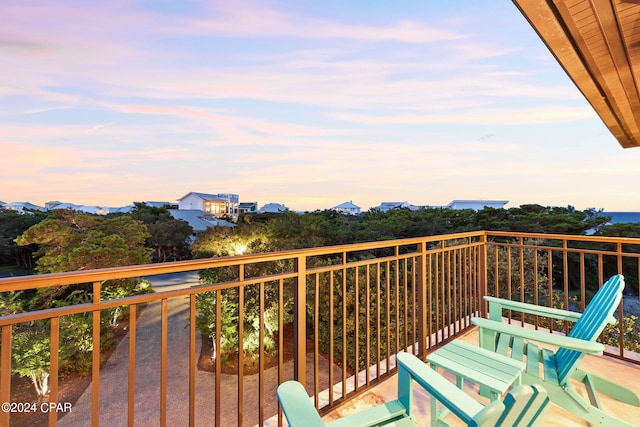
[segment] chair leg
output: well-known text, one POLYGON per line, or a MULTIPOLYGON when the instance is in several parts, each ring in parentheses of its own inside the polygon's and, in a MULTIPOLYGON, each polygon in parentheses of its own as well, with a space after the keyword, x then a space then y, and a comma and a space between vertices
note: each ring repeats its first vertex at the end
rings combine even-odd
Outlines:
POLYGON ((430 419, 432 427, 449 427, 449 424, 442 420, 451 412, 445 407, 439 408, 439 403, 435 397, 430 396, 430 419))
MULTIPOLYGON (((572 376, 572 378, 584 384, 590 394, 599 392, 609 396, 621 402, 638 407, 640 407, 640 400, 636 394, 630 390, 605 378, 592 374, 588 373, 581 369, 577 369, 572 376)), ((597 396, 594 396, 592 402, 596 406, 601 406, 597 402, 597 396)))
MULTIPOLYGON (((451 412, 445 407, 439 408, 438 400, 432 395, 430 397, 430 416, 431 426, 434 427, 438 426, 441 427, 448 427, 448 424, 443 421, 443 418, 447 416, 451 412)), ((430 365, 432 369, 436 372, 438 372, 438 366, 432 363, 430 365)), ((460 377, 457 377, 457 381, 460 381, 460 377)), ((459 389, 461 384, 458 384, 459 389)))
POLYGON ((551 399, 551 402, 583 419, 592 425, 606 427, 612 426, 617 427, 634 427, 634 425, 605 412, 601 409, 592 405, 571 386, 565 389, 559 386, 551 386, 545 383, 541 383, 547 390, 551 399))

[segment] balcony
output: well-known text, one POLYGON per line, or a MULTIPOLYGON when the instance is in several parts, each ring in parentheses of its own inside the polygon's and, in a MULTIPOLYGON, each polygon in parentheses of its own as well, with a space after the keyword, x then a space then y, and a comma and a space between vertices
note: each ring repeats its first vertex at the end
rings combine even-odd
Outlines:
MULTIPOLYGON (((395 393, 395 353, 405 350, 421 356, 458 337, 477 343, 470 317, 487 315, 482 296, 489 295, 582 311, 594 289, 615 273, 625 274, 629 302, 637 304, 640 273, 640 239, 492 232, 467 233, 271 253, 5 279, 0 279, 0 292, 82 284, 90 284, 92 301, 74 305, 0 317, 0 402, 14 402, 13 409, 23 412, 0 412, 0 425, 171 425, 285 425, 274 394, 278 383, 294 378, 305 384, 320 412, 329 418, 348 411, 364 399, 365 405, 395 393), (30 407, 16 391, 16 336, 28 324, 46 328, 50 390, 47 401, 30 407), (79 314, 89 318, 91 340, 89 385, 77 401, 66 401, 65 379, 61 375, 65 355, 60 352, 66 318, 79 314), (151 278, 174 273, 176 284, 155 289, 156 293, 116 299, 100 299, 102 285, 109 280, 142 277, 151 278), (117 308, 129 313, 121 328, 127 332, 107 360, 100 360, 104 330, 100 319, 117 308), (183 283, 184 274, 205 276, 206 282, 183 283), (212 349, 216 349, 215 363, 209 360, 212 349), (202 334, 198 324, 209 332, 202 334)), ((632 322, 626 321, 608 329, 602 338, 607 345, 607 356, 586 360, 594 370, 609 372, 622 384, 639 374, 640 357, 634 352, 640 340, 632 322)), ((511 318, 507 320, 564 334, 566 326, 535 318, 511 318)), ((549 416, 560 425, 586 425, 558 408, 549 416)), ((611 410, 635 422, 640 415, 637 408, 618 409, 612 402, 611 410)), ((622 304, 618 313, 619 320, 632 313, 631 305, 622 304)))

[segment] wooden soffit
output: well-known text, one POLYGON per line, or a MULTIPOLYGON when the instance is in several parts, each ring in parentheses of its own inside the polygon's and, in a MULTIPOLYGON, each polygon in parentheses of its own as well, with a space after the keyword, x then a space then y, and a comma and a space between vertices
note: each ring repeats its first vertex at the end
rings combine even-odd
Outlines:
POLYGON ((615 137, 624 148, 640 146, 640 94, 638 88, 640 77, 640 0, 512 0, 517 6, 582 93, 615 137))

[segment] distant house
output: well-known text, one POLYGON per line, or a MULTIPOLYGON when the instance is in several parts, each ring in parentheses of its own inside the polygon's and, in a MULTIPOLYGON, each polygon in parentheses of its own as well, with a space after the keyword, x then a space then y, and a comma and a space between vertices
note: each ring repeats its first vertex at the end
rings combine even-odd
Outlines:
POLYGON ((115 208, 111 208, 109 209, 109 213, 121 213, 125 214, 132 213, 136 206, 132 204, 121 207, 115 208))
POLYGON ((352 201, 348 201, 333 207, 332 209, 347 215, 359 215, 361 211, 360 207, 352 203, 352 201))
POLYGON ((288 211, 288 207, 287 209, 284 205, 277 203, 267 203, 259 209, 257 213, 261 214, 262 213, 275 213, 288 211))
MULTIPOLYGON (((178 204, 170 202, 162 201, 144 201, 145 205, 156 208, 174 209, 178 209, 178 204)), ((128 205, 116 208, 109 208, 109 213, 121 213, 128 214, 133 212, 135 208, 135 204, 128 205)))
POLYGON ((201 210, 189 209, 169 209, 169 213, 173 216, 174 219, 185 221, 192 227, 195 235, 196 235, 212 227, 236 227, 233 223, 217 218, 211 214, 201 210))
POLYGON ((393 209, 408 209, 414 211, 423 208, 423 206, 419 206, 411 204, 405 201, 406 202, 383 202, 378 206, 374 208, 383 212, 386 212, 393 209))
POLYGON ((200 210, 210 214, 216 217, 228 216, 234 220, 237 220, 239 213, 239 196, 236 194, 211 194, 194 192, 190 192, 178 200, 178 210, 200 210))
POLYGON ((240 214, 249 213, 256 213, 258 210, 258 203, 256 202, 240 202, 239 205, 239 212, 240 214))
POLYGON ((178 209, 178 204, 170 202, 162 201, 146 201, 142 203, 144 203, 148 206, 158 208, 174 209, 178 209))
POLYGON ((47 210, 51 210, 55 208, 57 206, 62 204, 64 202, 58 201, 48 201, 50 202, 46 202, 44 207, 46 211, 47 210))
POLYGON ((77 211, 82 206, 77 204, 62 202, 47 202, 44 207, 48 210, 66 209, 71 210, 75 210, 77 211))
POLYGON ((45 206, 50 206, 47 210, 53 210, 66 209, 86 213, 97 215, 106 215, 111 212, 112 208, 106 207, 86 205, 79 205, 71 203, 53 202, 48 202, 45 206))
POLYGON ((429 206, 427 205, 421 206, 409 204, 408 202, 383 202, 375 208, 383 212, 386 212, 393 209, 408 209, 413 211, 421 209, 431 208, 438 209, 452 209, 457 210, 466 209, 481 210, 487 207, 498 209, 504 208, 504 206, 509 202, 505 200, 454 200, 447 205, 443 206, 429 206))
POLYGON ((487 207, 498 209, 502 209, 508 202, 508 200, 454 200, 445 207, 447 208, 459 210, 460 209, 466 209, 481 210, 487 207))
POLYGON ((4 205, 5 209, 13 210, 20 213, 24 213, 30 210, 36 210, 41 211, 45 209, 40 206, 35 205, 29 202, 12 202, 4 205))

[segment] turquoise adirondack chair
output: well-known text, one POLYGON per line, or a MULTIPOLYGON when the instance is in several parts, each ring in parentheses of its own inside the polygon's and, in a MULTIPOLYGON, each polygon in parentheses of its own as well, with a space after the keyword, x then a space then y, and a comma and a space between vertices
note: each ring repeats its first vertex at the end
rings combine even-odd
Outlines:
POLYGON ((552 402, 594 425, 611 426, 629 426, 631 425, 604 411, 598 396, 599 392, 630 405, 640 406, 640 401, 635 393, 617 384, 579 369, 578 365, 586 354, 602 355, 605 347, 596 341, 608 323, 613 324, 616 320, 613 314, 620 303, 625 284, 623 275, 617 275, 610 278, 596 293, 582 314, 568 311, 490 297, 484 297, 489 303, 489 319, 473 318, 472 322, 480 328, 480 346, 523 362, 526 357, 526 369, 522 376, 522 383, 527 384, 541 384, 547 389, 552 402), (567 336, 523 327, 502 322, 502 310, 509 310, 547 317, 575 323, 567 336), (573 379, 585 385, 589 400, 580 395, 571 381, 573 379), (557 351, 538 346, 534 342, 559 347, 557 351))
POLYGON ((397 357, 398 365, 398 399, 324 424, 302 385, 295 381, 284 382, 277 388, 277 396, 289 425, 293 427, 343 427, 388 426, 407 427, 416 425, 411 413, 412 397, 412 382, 416 382, 453 413, 469 426, 500 426, 504 427, 521 426, 537 426, 549 408, 549 399, 544 388, 539 386, 522 385, 514 388, 507 394, 503 401, 495 400, 485 407, 430 368, 418 358, 408 353, 399 353, 397 357))

